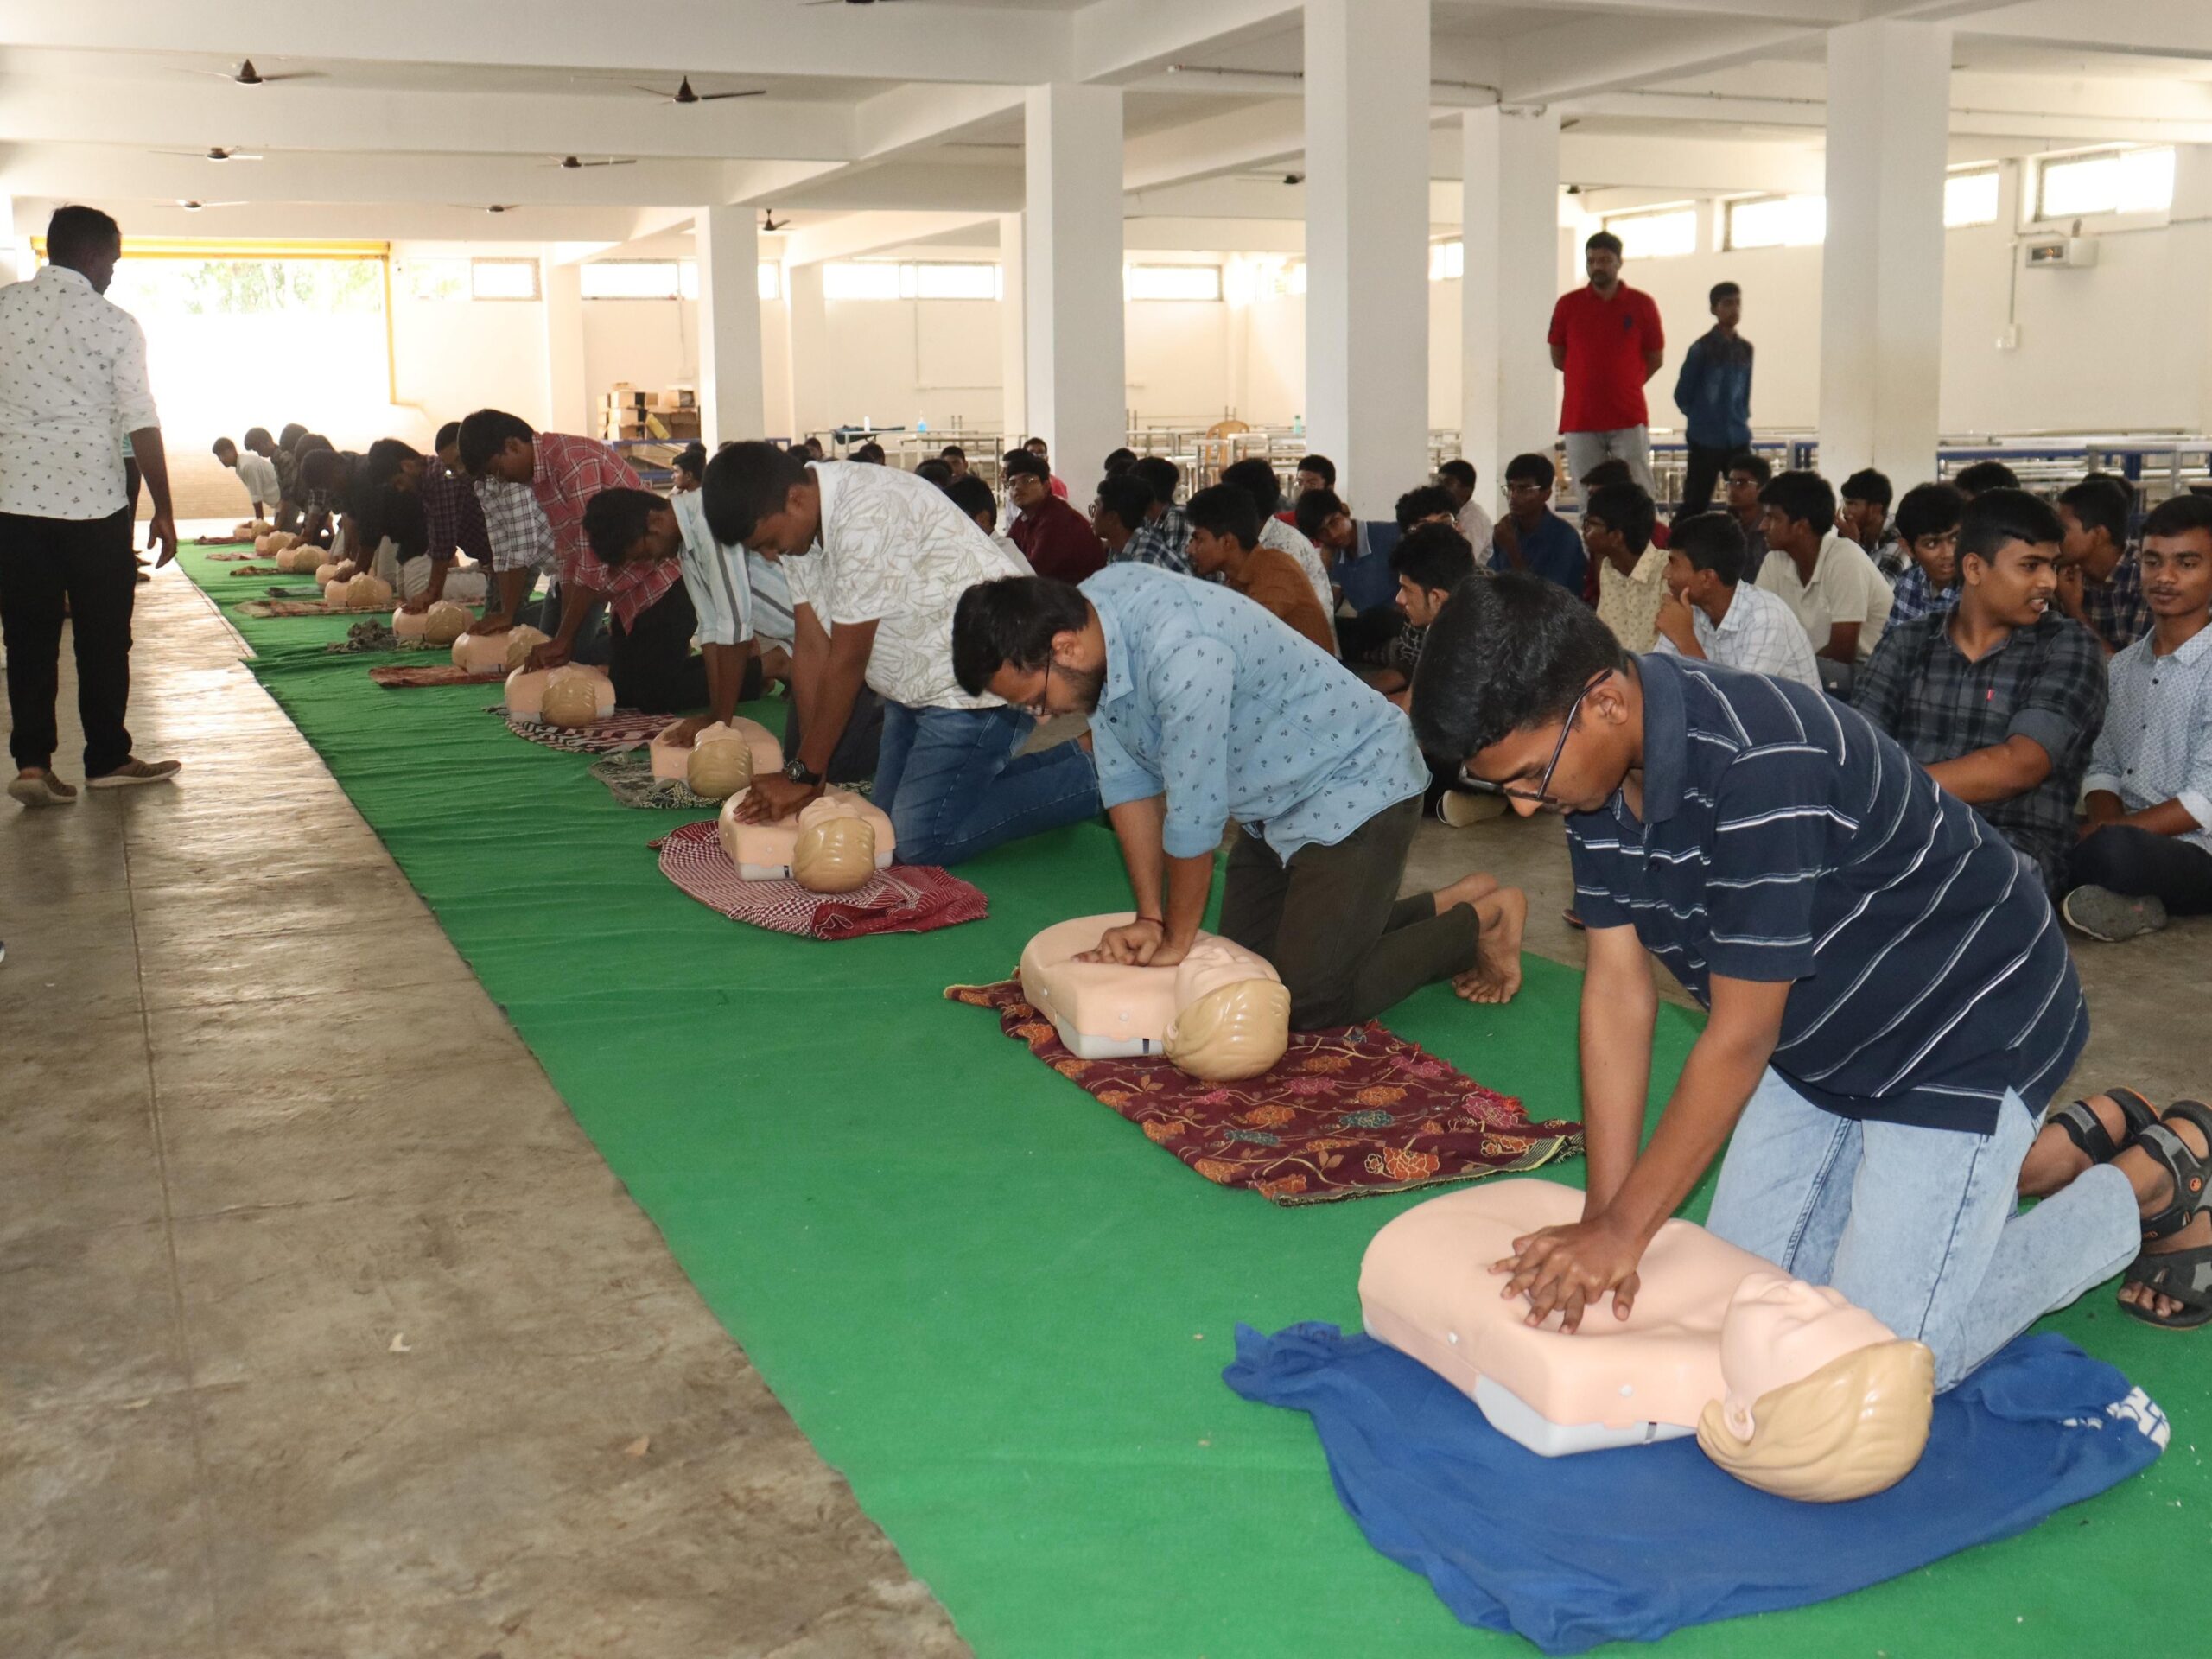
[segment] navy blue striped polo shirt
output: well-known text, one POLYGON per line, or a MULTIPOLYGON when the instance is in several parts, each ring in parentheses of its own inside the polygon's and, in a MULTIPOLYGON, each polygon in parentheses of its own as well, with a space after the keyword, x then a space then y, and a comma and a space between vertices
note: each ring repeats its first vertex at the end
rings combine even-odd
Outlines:
POLYGON ((1709 975, 1791 984, 1772 1067, 1808 1101, 1842 1116, 1988 1134, 2008 1088, 2039 1113, 2079 1056, 2089 1028, 2082 994, 2052 908, 2034 871, 1968 804, 1943 791, 1896 743, 1853 709, 1797 684, 1663 655, 1638 657, 1644 704, 1643 821, 1617 791, 1602 810, 1567 817, 1579 914, 1591 928, 1630 925, 1700 1004, 1710 1007, 1709 975))

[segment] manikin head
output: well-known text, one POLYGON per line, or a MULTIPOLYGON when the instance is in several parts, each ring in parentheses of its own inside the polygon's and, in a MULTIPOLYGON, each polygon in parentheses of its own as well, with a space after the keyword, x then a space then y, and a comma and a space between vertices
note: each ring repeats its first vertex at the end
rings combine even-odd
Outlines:
POLYGON ((1962 513, 1957 536, 1961 619, 1980 626, 2013 629, 2033 626, 2048 610, 2056 594, 2063 527, 2050 505, 2022 490, 1993 489, 1968 501, 1962 513))
POLYGON ((76 271, 87 280, 97 293, 106 293, 123 251, 118 224, 106 213, 87 207, 71 204, 54 210, 46 232, 48 259, 54 266, 76 271))
POLYGON ((1623 261, 1623 245, 1618 236, 1602 229, 1588 238, 1585 245, 1585 263, 1591 286, 1602 296, 1610 296, 1618 284, 1623 261))
POLYGON ((1726 333, 1733 334, 1741 322, 1743 303, 1740 286, 1734 282, 1722 282, 1713 285, 1709 291, 1709 308, 1719 327, 1726 333))
POLYGON ((498 410, 485 409, 474 412, 461 421, 456 435, 457 454, 463 467, 471 476, 493 478, 516 484, 530 484, 534 477, 536 459, 534 429, 518 417, 498 410))
POLYGON ((1923 574, 1931 593, 1948 590, 1956 579, 1956 552, 1960 519, 1966 500, 1954 486, 1940 483, 1928 483, 1908 491, 1897 505, 1895 521, 1898 535, 1923 574))
POLYGON ((957 601, 953 626, 953 663, 956 677, 970 696, 992 695, 1040 719, 1065 714, 1096 712, 1106 674, 1105 641, 1100 619, 1081 591, 1071 583, 1035 576, 1005 578, 969 587, 957 601))
POLYGON ((1389 563, 1399 584, 1395 603, 1410 624, 1420 628, 1432 625, 1457 586, 1474 575, 1473 549, 1454 525, 1431 522, 1414 528, 1390 550, 1389 563))
POLYGON ((2212 601, 2212 499, 2187 493, 2163 502, 2146 519, 2140 559, 2145 600, 2153 617, 2163 623, 2203 626, 2212 601))
POLYGON ((742 546, 772 560, 808 551, 818 539, 820 526, 820 492, 804 452, 784 450, 764 442, 739 442, 716 454, 706 468, 702 494, 708 524, 715 539, 725 546, 742 546))
POLYGON ((1728 513, 1709 511, 1675 521, 1670 537, 1666 580, 1670 591, 1686 603, 1709 614, 1724 614, 1744 572, 1747 550, 1741 525, 1728 513))
POLYGON ((1209 1081, 1233 1081, 1258 1076, 1274 1066, 1287 1049, 1289 1035, 1290 993, 1279 979, 1255 977, 1251 965, 1221 940, 1210 938, 1197 943, 1176 969, 1175 1019, 1167 1030, 1162 1051, 1170 1062, 1188 1074, 1209 1081))

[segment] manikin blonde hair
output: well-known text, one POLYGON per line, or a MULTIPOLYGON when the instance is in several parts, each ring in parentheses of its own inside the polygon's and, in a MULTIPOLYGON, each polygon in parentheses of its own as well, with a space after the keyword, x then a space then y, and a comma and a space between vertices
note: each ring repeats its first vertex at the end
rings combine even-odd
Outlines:
POLYGON ((874 824, 858 817, 824 813, 810 823, 803 813, 792 856, 791 872, 800 886, 813 893, 836 893, 851 892, 865 885, 875 872, 876 845, 874 824))
POLYGON ((1290 995, 1287 987, 1273 979, 1251 978, 1221 986, 1192 1001, 1178 1014, 1164 1037, 1164 1052, 1172 1064, 1193 1077, 1210 1081, 1243 1080, 1265 1073, 1281 1059, 1288 1045, 1290 995))
POLYGON ((1895 1340, 1866 1346, 1840 1357, 1799 1381, 1772 1390, 1755 1402, 1749 1423, 1734 1423, 1720 1400, 1707 1402, 1698 1426, 1697 1441, 1713 1463, 1751 1486, 1783 1497, 1809 1502, 1839 1502, 1872 1495, 1897 1484, 1916 1465, 1928 1440, 1935 1390, 1932 1351, 1917 1341, 1895 1340))

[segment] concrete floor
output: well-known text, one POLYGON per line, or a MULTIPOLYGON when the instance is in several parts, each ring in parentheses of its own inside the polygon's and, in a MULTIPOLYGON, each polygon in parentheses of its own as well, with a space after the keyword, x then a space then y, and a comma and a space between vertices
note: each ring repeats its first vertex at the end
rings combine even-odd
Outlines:
MULTIPOLYGON (((133 725, 142 755, 184 759, 183 782, 32 814, 0 805, 0 1654, 13 1656, 612 1656, 930 1658, 966 1651, 944 1616, 753 1373, 321 763, 238 663, 239 644, 194 588, 172 571, 141 590, 133 725)), ((2191 923, 2139 945, 2081 950, 2097 1030, 2076 1087, 2126 1080, 2160 1100, 2207 1088, 2191 1009, 2212 971, 2212 925, 2191 923)), ((1530 893, 1529 950, 1579 965, 1581 939, 1559 919, 1569 888, 1558 822, 1507 820, 1465 830, 1424 827, 1408 888, 1486 868, 1530 893)), ((64 776, 76 777, 74 718, 65 712, 64 776)))

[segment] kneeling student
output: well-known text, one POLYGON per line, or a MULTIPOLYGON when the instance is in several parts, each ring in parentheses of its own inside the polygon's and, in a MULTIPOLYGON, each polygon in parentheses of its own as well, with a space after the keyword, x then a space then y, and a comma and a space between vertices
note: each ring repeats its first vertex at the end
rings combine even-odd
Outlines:
POLYGON ((1271 962, 1290 991, 1294 1029, 1348 1026, 1379 1014, 1426 983, 1448 976, 1468 1000, 1503 1003, 1518 990, 1524 896, 1478 873, 1438 892, 1398 896, 1428 773, 1402 713, 1323 652, 1220 588, 1136 564, 1114 564, 1077 588, 1040 578, 1008 578, 970 587, 961 597, 952 628, 956 671, 969 695, 995 695, 1037 715, 1089 715, 1102 796, 1119 839, 1135 897, 1136 920, 1107 932, 1089 959, 1165 966, 1182 961, 1201 925, 1225 823, 1238 824, 1224 876, 1220 932, 1271 962))
MULTIPOLYGON (((649 713, 677 713, 708 704, 716 664, 690 652, 690 642, 699 622, 687 580, 678 580, 626 621, 618 615, 610 620, 608 669, 618 705, 649 713)), ((665 499, 645 491, 619 487, 599 491, 585 505, 582 526, 594 558, 619 576, 642 565, 667 563, 681 565, 686 549, 677 512, 665 499)), ((734 641, 719 661, 723 679, 743 677, 744 663, 735 659, 734 641)))
POLYGON ((1261 515, 1249 491, 1224 483, 1198 492, 1185 509, 1191 525, 1189 552, 1193 569, 1202 576, 1218 576, 1230 590, 1253 601, 1333 658, 1337 644, 1326 613, 1297 563, 1286 552, 1260 544, 1261 515))

